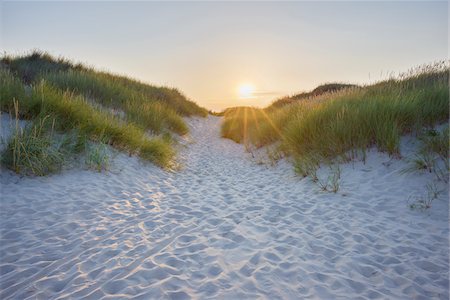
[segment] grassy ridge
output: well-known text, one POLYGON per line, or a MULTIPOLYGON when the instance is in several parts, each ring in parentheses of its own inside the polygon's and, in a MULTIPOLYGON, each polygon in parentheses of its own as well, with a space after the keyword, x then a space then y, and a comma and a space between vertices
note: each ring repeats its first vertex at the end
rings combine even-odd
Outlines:
MULTIPOLYGON (((105 140, 116 148, 139 154, 159 165, 165 165, 174 154, 169 144, 159 139, 149 139, 145 137, 145 132, 134 124, 122 121, 109 113, 96 109, 81 96, 59 90, 43 82, 32 87, 27 91, 20 81, 7 70, 3 69, 0 73, 0 95, 2 111, 11 111, 14 107, 13 99, 18 99, 18 114, 21 118, 30 119, 35 119, 37 123, 41 123, 45 119, 53 119, 52 128, 60 132, 67 132, 73 130, 77 130, 80 139, 86 137, 93 140, 105 140)), ((40 124, 40 133, 44 129, 40 124)), ((31 130, 36 131, 34 124, 31 130)), ((43 136, 43 133, 35 136, 43 136)))
POLYGON ((181 117, 195 115, 206 116, 207 111, 188 99, 175 89, 151 86, 129 78, 96 71, 79 64, 76 65, 62 58, 56 59, 45 53, 35 52, 30 55, 13 58, 7 56, 1 60, 13 73, 29 84, 44 80, 58 89, 70 91, 84 96, 91 101, 112 109, 123 111, 127 120, 145 129, 158 133, 170 131, 180 134, 186 134, 188 129, 181 117))
POLYGON ((443 122, 448 122, 449 114, 449 70, 446 63, 440 63, 415 70, 398 78, 382 82, 371 86, 350 88, 302 101, 296 101, 288 105, 263 109, 244 107, 226 110, 222 130, 222 136, 240 142, 251 143, 260 147, 280 140, 285 152, 293 156, 299 161, 312 158, 317 161, 347 156, 348 152, 363 151, 372 146, 396 156, 400 153, 399 139, 402 134, 414 132, 425 126, 431 126, 443 122))
POLYGON ((96 71, 81 65, 76 65, 64 59, 56 59, 46 54, 37 52, 27 56, 3 58, 0 65, 0 109, 5 112, 9 112, 21 118, 33 120, 32 124, 24 131, 17 130, 2 155, 2 163, 20 173, 43 175, 55 171, 64 160, 79 153, 80 147, 65 147, 54 137, 63 135, 62 139, 73 140, 67 144, 76 145, 83 144, 87 140, 106 142, 116 148, 135 154, 160 166, 167 166, 174 154, 169 136, 171 132, 182 134, 187 133, 187 127, 181 116, 198 115, 205 115, 206 111, 187 99, 175 89, 153 87, 127 78, 96 71), (163 133, 163 138, 147 136, 147 131, 158 134, 163 133))
POLYGON ((42 75, 40 77, 50 84, 62 90, 67 90, 75 93, 84 95, 85 97, 106 107, 123 111, 127 120, 156 133, 160 133, 169 130, 181 134, 186 134, 188 130, 186 125, 179 114, 162 101, 157 100, 150 98, 145 94, 131 88, 125 86, 113 76, 102 73, 96 73, 89 71, 80 71, 68 70, 70 71, 59 72, 42 75))
POLYGON ((316 98, 323 95, 338 92, 345 89, 355 88, 359 87, 357 85, 338 83, 328 83, 319 86, 310 92, 305 92, 297 94, 292 96, 284 97, 275 101, 268 106, 266 110, 276 109, 280 108, 286 105, 293 104, 300 100, 303 100, 312 98, 316 98))

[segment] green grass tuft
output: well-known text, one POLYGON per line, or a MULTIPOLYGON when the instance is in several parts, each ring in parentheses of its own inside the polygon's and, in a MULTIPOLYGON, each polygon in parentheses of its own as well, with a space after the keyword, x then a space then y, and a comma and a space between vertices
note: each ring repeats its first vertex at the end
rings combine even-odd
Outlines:
POLYGON ((14 171, 21 174, 42 176, 60 170, 64 159, 60 148, 54 142, 50 134, 45 129, 50 119, 46 117, 35 122, 23 130, 16 124, 15 131, 6 148, 2 154, 2 164, 8 167, 14 171))
POLYGON ((110 158, 107 151, 107 145, 101 142, 99 143, 93 144, 88 146, 88 148, 86 152, 85 163, 88 168, 91 169, 101 172, 103 170, 107 170, 109 166, 110 162, 110 158))
POLYGON ((154 140, 149 140, 144 143, 141 147, 140 152, 140 157, 145 160, 152 161, 161 166, 166 167, 170 165, 174 152, 168 143, 162 139, 152 139, 154 140))

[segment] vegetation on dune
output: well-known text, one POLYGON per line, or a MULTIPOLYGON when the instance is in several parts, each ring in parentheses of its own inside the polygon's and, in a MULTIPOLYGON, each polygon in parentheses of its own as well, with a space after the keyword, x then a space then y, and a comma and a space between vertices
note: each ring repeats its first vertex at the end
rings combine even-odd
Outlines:
POLYGON ((149 129, 156 133, 160 133, 167 130, 182 134, 187 133, 188 129, 181 117, 195 115, 206 116, 207 111, 190 101, 177 90, 172 88, 151 86, 129 78, 96 71, 79 64, 76 65, 62 58, 56 59, 45 53, 35 52, 30 55, 15 58, 5 57, 1 62, 26 83, 31 84, 44 80, 49 84, 59 89, 82 95, 91 101, 106 107, 124 112, 127 121, 132 122, 144 129, 149 129))
POLYGON ((409 159, 409 167, 403 171, 406 172, 427 171, 435 174, 438 179, 447 182, 449 181, 448 172, 450 170, 449 159, 449 127, 448 124, 440 131, 432 129, 426 130, 419 134, 420 147, 412 159, 409 159))
POLYGON ((91 169, 101 172, 103 170, 107 170, 109 166, 109 157, 106 145, 102 142, 100 142, 93 145, 89 145, 87 151, 85 159, 85 163, 88 168, 91 169))
POLYGON ((48 118, 43 118, 24 130, 20 129, 16 122, 15 133, 9 142, 5 150, 2 154, 2 163, 18 173, 27 174, 44 175, 58 170, 62 167, 63 158, 62 149, 53 143, 51 136, 52 134, 47 132, 45 127, 47 126, 48 118))
POLYGON ((419 195, 412 195, 408 198, 408 202, 409 206, 411 209, 424 210, 431 208, 432 206, 433 201, 437 199, 438 198, 440 194, 444 192, 444 190, 439 190, 435 182, 431 183, 428 183, 425 187, 425 192, 419 195))
MULTIPOLYGON (((400 155, 400 135, 408 133, 419 132, 424 127, 430 127, 443 122, 449 122, 449 69, 446 61, 414 70, 397 78, 364 87, 342 89, 341 91, 328 93, 302 101, 295 101, 290 104, 262 109, 247 107, 241 107, 225 110, 221 136, 240 142, 261 146, 280 141, 282 150, 295 158, 297 170, 304 175, 310 175, 319 163, 340 157, 346 159, 359 153, 365 153, 366 149, 373 146, 392 155, 400 155)), ((448 135, 444 139, 448 141, 448 135)))
MULTIPOLYGON (((118 149, 137 154, 142 158, 161 166, 167 166, 174 154, 170 138, 149 137, 145 131, 165 136, 171 133, 185 134, 189 130, 181 116, 206 115, 207 111, 188 100, 175 89, 150 86, 128 78, 95 71, 81 65, 76 65, 64 59, 56 59, 44 53, 35 52, 27 56, 2 58, 0 69, 0 109, 23 119, 33 120, 32 124, 24 130, 17 129, 2 155, 2 164, 20 173, 42 175, 58 170, 62 162, 80 152, 80 144, 85 145, 87 140, 107 143, 118 149), (44 165, 39 167, 38 161, 44 165), (64 139, 65 143, 57 142, 64 139)), ((83 146, 82 150, 86 152, 88 165, 100 170, 108 163, 103 150, 94 149, 83 146)))
POLYGON ((84 96, 92 101, 119 112, 123 111, 127 121, 132 122, 141 127, 152 131, 159 134, 165 130, 170 130, 179 134, 186 134, 188 130, 186 125, 180 115, 161 100, 154 99, 139 91, 122 85, 121 80, 116 80, 114 76, 102 73, 95 73, 84 71, 70 71, 41 75, 40 77, 50 84, 62 90, 67 90, 84 96))
POLYGON ((298 102, 300 100, 305 100, 313 98, 317 99, 320 96, 325 95, 330 96, 327 94, 339 92, 346 89, 355 88, 359 87, 356 85, 340 83, 328 83, 319 86, 313 90, 309 92, 305 92, 297 94, 292 96, 284 97, 275 101, 269 105, 266 109, 269 110, 281 108, 281 107, 298 102))

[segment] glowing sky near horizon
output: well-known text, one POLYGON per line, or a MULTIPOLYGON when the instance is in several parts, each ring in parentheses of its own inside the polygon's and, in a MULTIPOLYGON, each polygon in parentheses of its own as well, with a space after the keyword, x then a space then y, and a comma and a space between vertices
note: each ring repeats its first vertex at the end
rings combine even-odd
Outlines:
POLYGON ((387 77, 389 73, 404 71, 418 65, 448 58, 448 2, 440 2, 127 2, 22 2, 2 1, 0 5, 1 21, 0 50, 9 54, 21 54, 35 48, 43 50, 94 66, 100 69, 130 76, 149 83, 176 87, 193 100, 203 106, 217 111, 227 107, 238 105, 264 106, 280 96, 310 90, 324 82, 369 83, 387 77))

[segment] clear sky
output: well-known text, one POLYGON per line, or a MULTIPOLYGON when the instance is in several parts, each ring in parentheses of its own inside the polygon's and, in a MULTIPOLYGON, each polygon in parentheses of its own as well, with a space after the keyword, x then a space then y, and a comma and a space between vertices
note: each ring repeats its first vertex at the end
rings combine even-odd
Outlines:
POLYGON ((177 87, 190 98, 205 107, 215 110, 237 105, 264 106, 280 96, 309 90, 324 82, 368 83, 386 77, 388 73, 403 71, 418 65, 448 58, 448 2, 442 2, 127 2, 22 2, 2 1, 1 6, 1 32, 0 49, 9 54, 19 54, 37 48, 119 74, 125 74, 149 83, 177 87))

